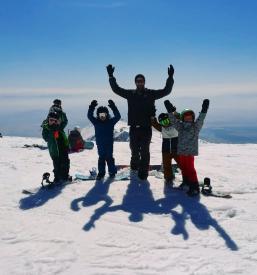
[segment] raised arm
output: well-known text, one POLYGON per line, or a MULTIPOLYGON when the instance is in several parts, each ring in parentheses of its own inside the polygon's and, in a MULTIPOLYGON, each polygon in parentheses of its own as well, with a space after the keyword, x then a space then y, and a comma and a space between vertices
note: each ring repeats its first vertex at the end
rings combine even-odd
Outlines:
POLYGON ((176 107, 171 104, 169 100, 165 100, 164 103, 164 104, 166 108, 170 119, 172 124, 173 124, 174 128, 178 131, 181 129, 182 125, 181 126, 181 121, 178 119, 176 117, 173 113, 176 111, 176 107))
POLYGON ((111 100, 108 100, 109 105, 108 103, 108 105, 111 109, 113 111, 114 117, 112 119, 113 123, 115 124, 120 120, 121 116, 119 111, 117 107, 114 102, 110 99, 111 100))
POLYGON ((96 106, 98 105, 96 104, 98 104, 96 100, 93 100, 90 105, 89 107, 87 116, 88 118, 92 123, 92 124, 96 125, 94 124, 98 121, 97 120, 94 116, 93 114, 96 106))
POLYGON ((155 90, 151 90, 151 91, 153 95, 155 100, 159 99, 170 94, 174 83, 173 74, 174 76, 174 69, 172 65, 170 65, 168 69, 168 76, 165 87, 163 89, 155 90))
POLYGON ((202 104, 202 109, 195 123, 196 127, 197 130, 200 131, 203 125, 204 121, 205 118, 209 107, 209 99, 204 99, 204 100, 202 104))
POLYGON ((127 99, 130 93, 130 90, 122 89, 124 88, 119 87, 116 81, 116 79, 113 75, 113 74, 115 67, 114 67, 110 64, 105 68, 107 68, 107 72, 109 76, 109 81, 111 88, 113 91, 113 92, 122 97, 127 99))

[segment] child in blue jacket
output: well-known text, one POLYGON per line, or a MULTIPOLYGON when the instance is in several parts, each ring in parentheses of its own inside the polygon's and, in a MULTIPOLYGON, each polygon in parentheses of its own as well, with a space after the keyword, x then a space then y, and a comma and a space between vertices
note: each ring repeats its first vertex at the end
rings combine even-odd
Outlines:
POLYGON ((97 180, 101 180, 105 175, 105 162, 107 163, 109 175, 112 179, 115 175, 117 173, 117 169, 115 165, 115 161, 113 157, 113 135, 114 125, 119 121, 121 117, 119 112, 115 104, 112 100, 108 100, 108 105, 113 112, 114 116, 113 118, 110 118, 109 112, 107 107, 102 106, 98 107, 97 112, 97 117, 94 116, 95 109, 98 104, 96 100, 93 100, 90 105, 88 111, 88 118, 92 123, 94 125, 96 142, 99 157, 98 162, 98 171, 97 180))

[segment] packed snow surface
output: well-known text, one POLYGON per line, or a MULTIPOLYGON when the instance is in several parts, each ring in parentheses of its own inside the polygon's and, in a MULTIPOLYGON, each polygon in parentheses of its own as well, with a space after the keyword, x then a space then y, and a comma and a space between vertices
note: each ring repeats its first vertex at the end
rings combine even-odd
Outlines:
MULTIPOLYGON (((210 197, 190 198, 181 191, 169 190, 164 188, 163 180, 150 176, 146 182, 139 181, 135 176, 132 180, 111 182, 106 179, 102 184, 94 181, 80 182, 46 191, 40 191, 33 195, 22 195, 22 189, 31 188, 39 186, 43 172, 52 171, 52 163, 48 151, 37 148, 23 148, 24 144, 45 144, 40 138, 5 137, 0 140, 0 192, 0 274, 166 274, 257 274, 257 171, 256 167, 257 145, 239 145, 215 144, 200 142, 200 155, 196 159, 196 166, 200 181, 206 176, 211 177, 214 190, 231 192, 233 199, 226 199, 210 197)), ((78 153, 70 154, 71 164, 70 174, 85 173, 97 164, 97 152, 95 148, 78 153)), ((130 151, 128 142, 115 142, 114 153, 117 164, 128 164, 130 159, 130 151)), ((161 164, 161 138, 159 133, 154 132, 151 147, 151 164, 161 164)), ((176 186, 181 182, 181 176, 176 174, 176 186)))

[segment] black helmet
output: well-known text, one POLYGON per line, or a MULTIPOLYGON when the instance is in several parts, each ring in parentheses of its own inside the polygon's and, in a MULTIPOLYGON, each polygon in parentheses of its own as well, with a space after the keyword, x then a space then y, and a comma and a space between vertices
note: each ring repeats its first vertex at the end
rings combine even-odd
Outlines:
POLYGON ((99 119, 99 114, 102 113, 106 113, 107 116, 105 117, 109 118, 109 112, 108 108, 104 106, 100 106, 99 108, 98 106, 97 112, 97 116, 99 119))
POLYGON ((158 116, 158 120, 159 122, 168 118, 169 118, 168 114, 166 113, 162 113, 158 116))
POLYGON ((48 117, 49 118, 59 119, 60 117, 59 113, 54 111, 50 111, 52 112, 49 112, 48 117))
POLYGON ((53 102, 54 105, 61 106, 61 102, 62 103, 60 99, 55 99, 53 102))
POLYGON ((170 125, 170 119, 167 113, 162 113, 158 116, 158 120, 161 125, 165 127, 171 126, 170 125))

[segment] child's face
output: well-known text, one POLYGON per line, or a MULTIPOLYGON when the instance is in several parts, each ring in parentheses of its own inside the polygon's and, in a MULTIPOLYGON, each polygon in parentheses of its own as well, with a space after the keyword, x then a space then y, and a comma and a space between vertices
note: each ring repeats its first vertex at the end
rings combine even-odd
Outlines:
POLYGON ((105 119, 106 121, 107 114, 105 113, 99 113, 99 116, 100 120, 104 121, 105 119))
POLYGON ((184 117, 184 121, 187 122, 193 122, 193 118, 191 114, 189 113, 190 114, 185 114, 184 117))

